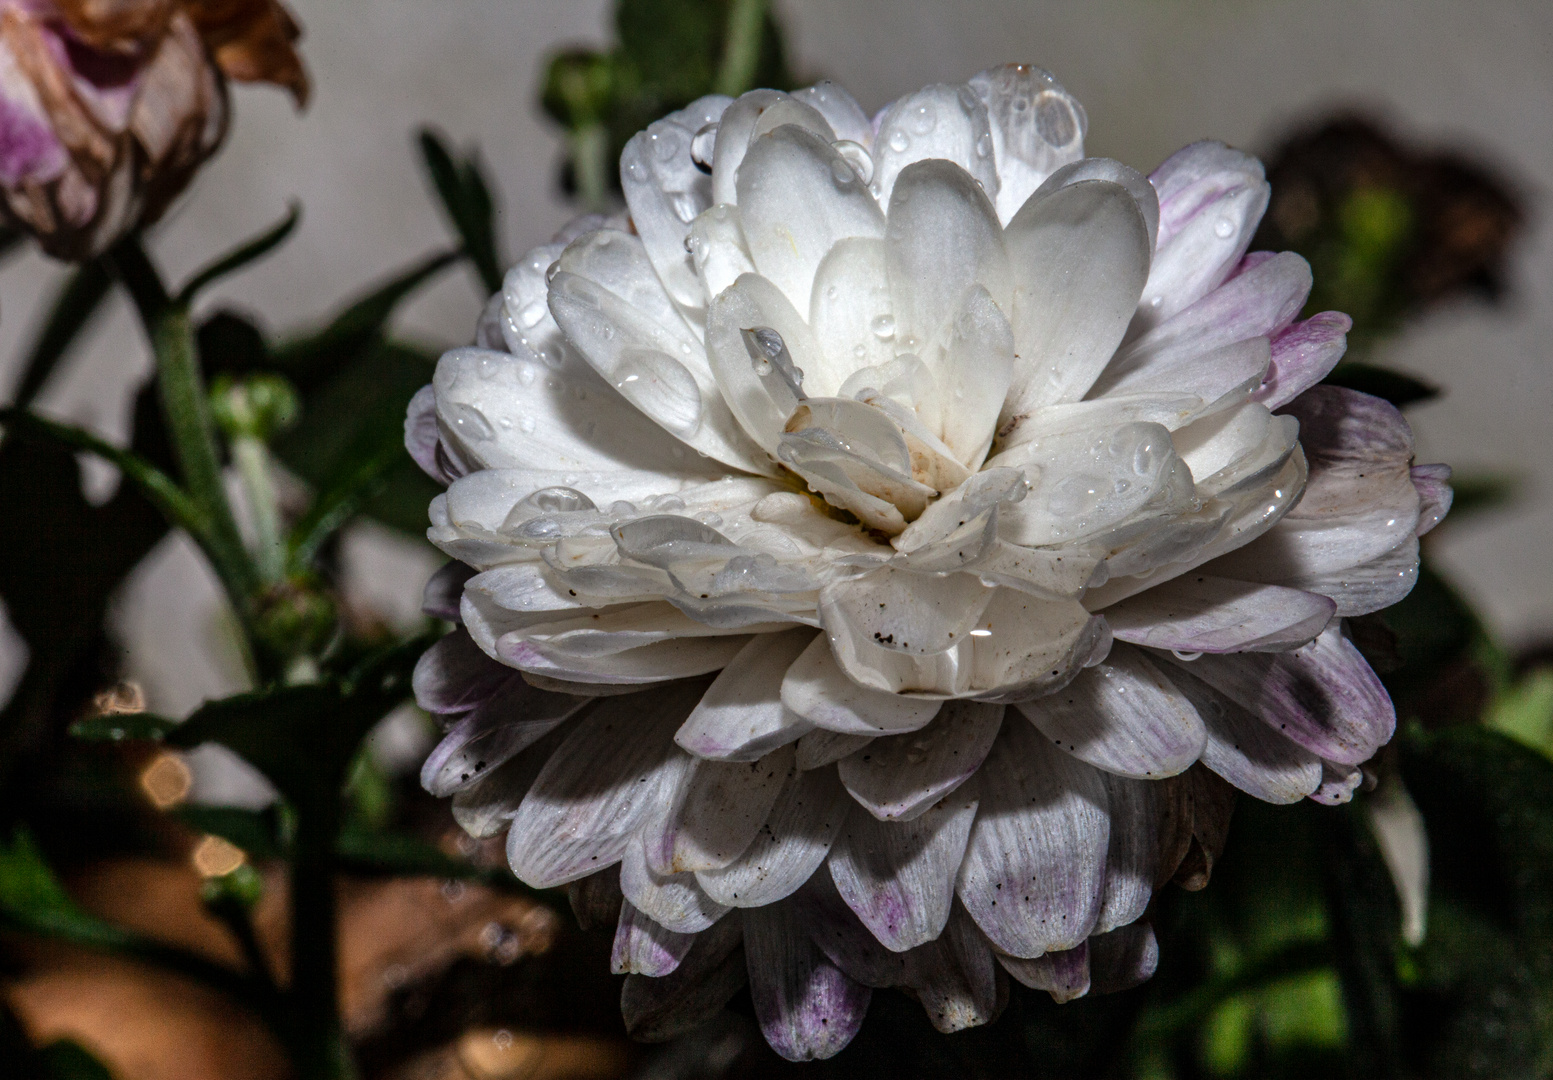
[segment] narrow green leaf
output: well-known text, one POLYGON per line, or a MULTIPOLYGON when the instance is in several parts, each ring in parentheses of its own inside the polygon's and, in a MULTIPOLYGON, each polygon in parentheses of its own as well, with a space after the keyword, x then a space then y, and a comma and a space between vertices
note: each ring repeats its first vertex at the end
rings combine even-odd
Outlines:
POLYGON ((1385 399, 1400 409, 1415 403, 1431 400, 1440 394, 1439 388, 1411 376, 1375 365, 1357 362, 1342 362, 1323 380, 1326 384, 1344 387, 1385 399))
POLYGON ((23 409, 7 408, 0 411, 0 423, 23 437, 49 439, 95 454, 116 467, 145 494, 170 523, 186 529, 198 538, 208 536, 210 531, 208 521, 189 495, 173 480, 149 462, 130 451, 116 447, 84 429, 46 419, 23 409))
POLYGON ((48 317, 23 364, 23 375, 15 397, 16 404, 24 407, 30 404, 56 366, 99 309, 114 281, 106 261, 100 258, 85 263, 71 273, 56 296, 48 317))
POLYGON ((423 127, 417 139, 426 172, 452 225, 462 240, 464 253, 476 269, 488 294, 501 289, 502 276, 493 230, 493 202, 476 154, 458 161, 441 135, 432 129, 423 127))
POLYGON ((358 513, 364 505, 381 492, 386 485, 388 473, 403 460, 402 438, 378 447, 376 452, 353 460, 351 468, 320 494, 294 529, 289 542, 289 562, 294 570, 300 572, 310 568, 323 544, 358 513))
POLYGON ((77 721, 70 726, 69 732, 72 737, 89 742, 161 741, 169 730, 177 726, 177 721, 150 713, 112 713, 95 716, 77 721))
POLYGON ((204 287, 240 269, 261 258, 286 240, 294 230, 300 220, 301 204, 293 201, 289 206, 287 215, 274 226, 208 265, 194 275, 177 295, 176 302, 187 307, 204 287))
POLYGON ((274 350, 274 363, 305 392, 336 372, 343 361, 382 334, 395 309, 410 294, 460 257, 460 251, 449 251, 430 255, 384 282, 347 306, 320 330, 284 342, 274 350))

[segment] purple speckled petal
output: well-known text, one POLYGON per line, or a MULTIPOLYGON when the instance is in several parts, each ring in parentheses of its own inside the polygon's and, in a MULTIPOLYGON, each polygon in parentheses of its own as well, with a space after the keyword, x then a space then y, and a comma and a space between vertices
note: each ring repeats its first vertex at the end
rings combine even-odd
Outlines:
POLYGON ((1100 772, 1060 751, 1028 724, 1006 723, 978 777, 982 803, 961 866, 956 892, 967 911, 999 951, 1027 958, 1076 946, 1088 936, 1100 911, 1109 834, 1108 795, 1100 772))
POLYGON ((1395 733, 1396 712, 1383 685, 1355 646, 1334 625, 1309 645, 1284 654, 1207 655, 1189 663, 1161 654, 1312 753, 1333 762, 1352 765, 1366 760, 1395 733))
POLYGON ((455 623, 461 623, 460 610, 464 584, 478 573, 474 568, 457 561, 452 561, 439 569, 429 578, 423 591, 422 610, 425 615, 455 623))
POLYGON ((1278 409, 1321 381, 1344 356, 1347 346, 1347 335, 1352 325, 1352 319, 1342 312, 1330 311, 1320 313, 1284 329, 1272 338, 1271 362, 1261 385, 1251 396, 1251 400, 1260 402, 1270 409, 1278 409))
POLYGON ((780 792, 797 774, 791 746, 780 746, 757 761, 716 761, 692 758, 676 791, 674 802, 661 827, 649 836, 648 863, 659 873, 710 871, 729 865, 745 851, 768 820, 780 792))
POLYGON ((1024 959, 998 954, 998 961, 1018 981, 1031 988, 1047 991, 1056 1002, 1060 1004, 1085 996, 1090 990, 1089 942, 1085 941, 1070 949, 1050 952, 1032 959, 1024 959))
POLYGON ((811 940, 793 904, 780 903, 744 911, 747 971, 756 1015, 768 1044, 782 1057, 793 1062, 833 1057, 848 1044, 859 1029, 871 999, 871 989, 846 976, 811 940))
POLYGON ((1152 976, 1158 965, 1159 946, 1151 925, 1146 922, 1136 922, 1108 933, 1089 938, 1089 960, 1091 992, 1095 994, 1120 992, 1138 986, 1152 976))
POLYGON ((868 814, 852 813, 829 857, 830 871, 839 892, 859 918, 886 947, 900 952, 938 937, 947 922, 954 895, 954 882, 978 806, 974 785, 965 785, 910 822, 881 821, 868 814))
POLYGON ((1002 722, 1005 706, 961 700, 946 702, 938 716, 925 728, 916 732, 874 739, 841 761, 838 767, 840 778, 854 798, 875 817, 881 820, 907 821, 923 813, 967 780, 979 767, 989 751, 1002 722))
POLYGON ((1328 625, 1336 611, 1336 604, 1326 596, 1285 587, 1255 584, 1191 572, 1138 594, 1107 608, 1104 613, 1116 640, 1158 649, 1171 649, 1183 652, 1227 653, 1253 651, 1283 651, 1309 642, 1328 625))
POLYGON ((493 695, 516 675, 512 670, 487 656, 473 641, 468 633, 460 630, 443 637, 424 652, 418 661, 412 677, 412 686, 417 704, 423 709, 434 714, 461 713, 475 708, 493 695))
POLYGON ((1190 700, 1204 722, 1208 736, 1202 759, 1206 766, 1240 790, 1271 804, 1291 804, 1309 795, 1322 780, 1322 764, 1319 758, 1274 730, 1191 674, 1196 668, 1180 664, 1169 673, 1176 686, 1190 700))
POLYGON ((1448 464, 1428 464, 1411 467, 1410 475, 1420 500, 1419 519, 1415 534, 1421 537, 1438 525, 1447 516, 1453 501, 1453 489, 1448 485, 1453 471, 1448 464))
MULTIPOLYGON (((46 181, 61 174, 69 163, 69 154, 51 127, 33 88, 21 76, 0 89, 0 183, 8 187, 17 186, 25 180, 46 181)), ((10 46, 0 46, 6 53, 0 60, 14 71, 15 60, 10 54, 10 46)))
POLYGON ((823 870, 813 875, 788 901, 808 933, 811 940, 829 960, 855 981, 865 986, 880 988, 906 985, 909 953, 891 952, 862 924, 837 891, 830 873, 823 870))
POLYGON ((1014 707, 1060 749, 1104 772, 1127 776, 1156 778, 1180 773, 1198 759, 1204 744, 1203 726, 1192 707, 1142 650, 1122 644, 1114 646, 1104 661, 1084 670, 1065 688, 1014 707))
POLYGON ((528 685, 520 676, 511 676, 491 697, 453 726, 425 760, 421 773, 422 786, 439 799, 463 790, 548 734, 593 699, 539 690, 528 685))
POLYGON ((622 989, 621 1008, 626 1030, 632 1038, 647 1042, 665 1042, 710 1020, 746 983, 746 961, 741 945, 743 929, 740 915, 734 912, 695 937, 693 945, 672 973, 656 978, 638 974, 627 975, 622 989))
POLYGON ((670 931, 643 913, 627 900, 622 903, 611 955, 611 971, 615 974, 639 974, 652 977, 666 976, 678 967, 696 940, 696 933, 685 934, 670 931))

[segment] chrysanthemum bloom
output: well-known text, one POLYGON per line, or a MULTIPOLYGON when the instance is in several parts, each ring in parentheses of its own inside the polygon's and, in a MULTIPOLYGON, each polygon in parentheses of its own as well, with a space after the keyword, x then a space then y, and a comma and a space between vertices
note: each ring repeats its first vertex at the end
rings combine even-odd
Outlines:
POLYGON ((1312 280, 1299 256, 1245 252, 1269 196, 1258 161, 1216 142, 1188 146, 1146 177, 1114 161, 1083 158, 1084 111, 1042 70, 1012 65, 901 98, 871 122, 839 87, 704 98, 633 138, 620 163, 628 216, 580 221, 513 268, 471 347, 447 353, 406 421, 409 448, 450 489, 432 504, 430 538, 458 561, 428 586, 428 608, 463 625, 427 654, 416 676, 420 701, 452 725, 422 775, 476 836, 505 831, 512 870, 532 886, 571 884, 580 915, 614 918, 627 1025, 642 1037, 667 1037, 715 1012, 747 979, 766 1039, 789 1059, 834 1055, 858 1029, 874 986, 905 988, 945 1032, 992 1020, 1011 976, 1063 999, 1146 979, 1158 953, 1144 915, 1153 890, 1173 877, 1200 886, 1222 842, 1234 787, 1271 802, 1346 800, 1396 723, 1389 697, 1343 630, 1342 619, 1394 603, 1414 582, 1420 535, 1446 511, 1445 469, 1413 467, 1410 429, 1387 402, 1317 384, 1343 352, 1348 319, 1333 312, 1296 322, 1312 280))
POLYGON ((299 105, 306 99, 307 79, 292 44, 299 30, 278 0, 0 0, 0 216, 37 236, 45 251, 57 257, 80 260, 100 253, 131 228, 156 221, 223 139, 229 114, 225 78, 271 82, 289 89, 299 105))

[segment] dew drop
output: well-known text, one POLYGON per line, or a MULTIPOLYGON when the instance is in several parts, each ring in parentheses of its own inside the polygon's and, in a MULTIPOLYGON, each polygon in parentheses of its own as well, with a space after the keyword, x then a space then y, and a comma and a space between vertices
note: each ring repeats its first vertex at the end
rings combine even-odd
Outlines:
POLYGON ((518 374, 519 381, 524 385, 532 385, 537 377, 535 369, 529 363, 523 363, 519 369, 518 374))
POLYGON ((838 158, 831 163, 831 169, 833 178, 838 187, 849 187, 858 176, 849 163, 843 158, 838 158))
POLYGON ((898 153, 904 152, 910 147, 910 138, 904 131, 896 130, 890 136, 888 142, 890 149, 898 153))
POLYGON ((1227 239, 1231 237, 1234 232, 1234 224, 1227 218, 1221 218, 1214 224, 1214 230, 1215 236, 1221 239, 1227 239))
POLYGON ((992 151, 992 138, 990 133, 984 133, 978 137, 975 146, 975 152, 978 158, 984 159, 990 156, 992 151))
POLYGON ((839 287, 833 284, 828 286, 825 294, 827 299, 834 300, 839 296, 839 287))
POLYGON ((534 432, 536 424, 534 417, 529 415, 523 415, 519 421, 519 428, 522 433, 526 435, 530 435, 534 432))
POLYGON ((482 441, 489 440, 494 437, 494 431, 485 416, 469 404, 457 403, 449 407, 455 429, 460 436, 467 437, 482 441))
POLYGON ((1185 662, 1189 662, 1194 661, 1202 657, 1202 651, 1190 652, 1172 649, 1173 655, 1178 659, 1185 662))
POLYGON ((552 282, 560 269, 558 260, 550 263, 545 270, 544 275, 547 283, 552 282))
POLYGON ((866 347, 862 344, 858 344, 853 347, 852 351, 855 358, 861 359, 866 356, 866 347))
POLYGON ((934 106, 930 104, 923 104, 912 110, 911 122, 914 132, 919 135, 925 135, 931 132, 936 126, 938 117, 934 106))
POLYGON ((630 178, 638 182, 645 182, 648 178, 648 172, 646 166, 639 160, 633 159, 627 167, 627 172, 630 178))
POLYGON ((895 320, 891 314, 882 314, 875 317, 871 323, 871 329, 875 336, 881 340, 887 340, 894 336, 896 327, 895 320))
MULTIPOLYGON (((542 511, 551 513, 564 512, 571 512, 596 509, 594 502, 583 493, 572 488, 558 486, 539 489, 528 496, 522 501, 542 511)), ((567 478, 574 481, 574 477, 567 478)))
POLYGON ((618 517, 631 515, 636 513, 636 508, 634 504, 628 501, 622 500, 618 500, 611 503, 607 510, 610 515, 618 517))
POLYGON ((711 174, 718 126, 716 121, 705 125, 695 133, 690 146, 691 161, 703 172, 711 174))
POLYGON ((653 148, 654 154, 658 160, 667 162, 673 159, 679 148, 679 139, 668 132, 654 132, 649 135, 649 140, 653 148))
POLYGON ((862 182, 866 184, 873 180, 874 166, 873 159, 868 150, 858 143, 848 140, 840 140, 833 143, 833 147, 862 182))
POLYGON ((703 512, 695 515, 696 520, 711 528, 718 528, 724 524, 724 519, 718 514, 714 512, 703 512))
POLYGON ((612 373, 613 384, 638 408, 671 432, 688 436, 699 430, 702 418, 702 402, 699 388, 690 372, 680 363, 664 353, 648 349, 626 349, 612 373))
POLYGON ((1149 300, 1150 307, 1157 309, 1161 307, 1164 299, 1162 295, 1156 295, 1149 300))
POLYGON ((560 534, 561 530, 559 523, 552 519, 543 517, 537 517, 524 522, 517 530, 519 536, 527 539, 542 540, 552 539, 560 534))
POLYGON ((519 313, 519 319, 525 329, 531 329, 535 326, 544 318, 548 311, 546 303, 542 300, 535 300, 524 306, 519 313))

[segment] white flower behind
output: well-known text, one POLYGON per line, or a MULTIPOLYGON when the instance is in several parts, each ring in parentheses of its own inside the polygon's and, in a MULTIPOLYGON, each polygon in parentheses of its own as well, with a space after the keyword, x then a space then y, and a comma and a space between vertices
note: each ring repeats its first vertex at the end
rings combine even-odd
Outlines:
POLYGON ((1174 877, 1200 886, 1222 841, 1231 785, 1268 801, 1345 800, 1396 722, 1388 697, 1339 622, 1397 601, 1412 587, 1419 535, 1449 507, 1448 470, 1411 467, 1412 434, 1389 404, 1317 384, 1342 354, 1348 319, 1332 312, 1296 323, 1312 281, 1298 255, 1245 252, 1269 196, 1259 162, 1215 142, 1186 147, 1149 176, 1082 153, 1085 113, 1044 71, 1011 65, 901 98, 871 122, 839 87, 704 98, 634 137, 621 159, 628 217, 584 220, 516 265, 482 322, 478 347, 449 352, 410 410, 406 443, 450 489, 432 505, 431 539, 460 562, 428 586, 428 605, 464 626, 428 654, 417 676, 421 703, 453 724, 423 776, 477 835, 507 830, 512 869, 536 887, 572 882, 579 913, 615 918, 628 1024, 642 1037, 665 1037, 709 1015, 748 978, 768 1041, 793 1059, 832 1055, 857 1031, 873 986, 910 987, 943 1031, 990 1021, 1004 972, 1065 999, 1146 979, 1158 954, 1143 915, 1153 889, 1174 877))

